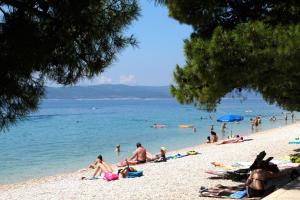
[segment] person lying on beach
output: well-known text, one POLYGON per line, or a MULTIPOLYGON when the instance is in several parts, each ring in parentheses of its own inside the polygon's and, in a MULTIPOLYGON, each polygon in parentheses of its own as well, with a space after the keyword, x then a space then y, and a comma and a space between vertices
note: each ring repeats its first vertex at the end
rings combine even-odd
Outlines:
POLYGON ((244 140, 242 136, 241 138, 238 134, 237 136, 231 139, 224 140, 218 144, 222 144, 237 143, 245 141, 244 140))

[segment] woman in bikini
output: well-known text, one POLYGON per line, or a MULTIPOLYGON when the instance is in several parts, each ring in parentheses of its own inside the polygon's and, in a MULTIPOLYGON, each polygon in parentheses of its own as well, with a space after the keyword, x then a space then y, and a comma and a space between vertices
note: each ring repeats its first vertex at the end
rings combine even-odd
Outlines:
POLYGON ((112 167, 110 165, 103 161, 102 156, 103 155, 99 155, 98 158, 99 160, 96 166, 95 167, 95 171, 93 175, 93 177, 97 177, 95 176, 99 173, 100 176, 102 172, 105 173, 112 173, 113 171, 112 167))

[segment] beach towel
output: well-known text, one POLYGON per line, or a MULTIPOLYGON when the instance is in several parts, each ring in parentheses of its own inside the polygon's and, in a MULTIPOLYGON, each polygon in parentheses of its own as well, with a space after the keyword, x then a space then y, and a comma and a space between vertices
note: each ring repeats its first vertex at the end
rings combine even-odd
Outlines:
POLYGON ((201 187, 199 193, 200 193, 199 196, 202 197, 222 198, 235 198, 230 196, 235 193, 240 191, 244 191, 246 189, 244 184, 243 184, 236 186, 224 186, 220 184, 219 184, 215 186, 210 188, 201 187))
POLYGON ((221 170, 210 170, 204 171, 207 173, 212 175, 216 175, 217 176, 225 179, 229 179, 235 181, 245 181, 248 177, 250 173, 249 169, 245 169, 231 170, 227 170, 223 169, 221 170))
POLYGON ((230 195, 231 198, 240 199, 246 196, 247 194, 247 190, 246 189, 242 191, 238 191, 230 195))
POLYGON ((167 158, 167 160, 171 159, 175 159, 180 158, 187 156, 188 155, 183 155, 178 153, 178 154, 165 157, 167 158))

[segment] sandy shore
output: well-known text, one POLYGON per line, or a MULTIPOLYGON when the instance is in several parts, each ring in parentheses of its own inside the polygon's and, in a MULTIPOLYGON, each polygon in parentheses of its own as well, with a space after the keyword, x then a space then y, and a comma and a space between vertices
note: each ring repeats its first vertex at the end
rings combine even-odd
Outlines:
POLYGON ((202 145, 176 151, 176 153, 184 153, 189 150, 196 150, 202 153, 200 155, 190 156, 169 161, 165 163, 150 163, 137 166, 145 172, 143 177, 131 179, 121 179, 116 181, 108 182, 101 180, 80 180, 80 176, 92 176, 92 171, 78 172, 47 177, 28 181, 21 183, 6 185, 0 185, 0 199, 84 199, 182 199, 206 199, 200 198, 198 193, 200 186, 213 186, 217 184, 234 185, 238 184, 229 180, 220 180, 209 179, 210 176, 203 171, 215 168, 209 163, 215 161, 232 164, 238 161, 253 161, 256 156, 260 151, 265 150, 268 156, 273 156, 275 160, 291 153, 295 153, 295 150, 300 150, 300 144, 288 144, 289 141, 293 141, 296 137, 300 137, 300 123, 295 124, 262 132, 248 136, 254 140, 236 144, 216 145, 212 144, 202 145))

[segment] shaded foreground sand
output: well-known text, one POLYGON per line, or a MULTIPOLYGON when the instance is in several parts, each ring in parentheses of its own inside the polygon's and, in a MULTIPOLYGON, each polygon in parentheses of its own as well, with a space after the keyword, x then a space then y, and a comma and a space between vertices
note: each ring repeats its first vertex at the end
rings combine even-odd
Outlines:
POLYGON ((256 156, 260 151, 265 150, 268 156, 273 156, 275 160, 291 153, 295 153, 295 150, 300 150, 300 144, 288 144, 289 141, 293 141, 296 137, 300 137, 300 123, 295 124, 254 134, 248 137, 255 139, 244 143, 220 145, 208 144, 180 150, 175 152, 183 153, 192 149, 201 152, 201 155, 190 156, 169 161, 165 163, 148 163, 137 167, 144 170, 144 176, 139 178, 129 179, 121 179, 116 181, 108 182, 101 180, 80 180, 80 176, 90 176, 93 171, 79 172, 53 176, 10 185, 0 185, 0 199, 100 199, 213 199, 211 198, 200 198, 198 193, 200 186, 204 186, 209 187, 217 184, 232 185, 238 184, 229 180, 215 179, 209 179, 210 176, 203 171, 215 168, 209 163, 215 161, 232 164, 238 161, 253 161, 256 156))

